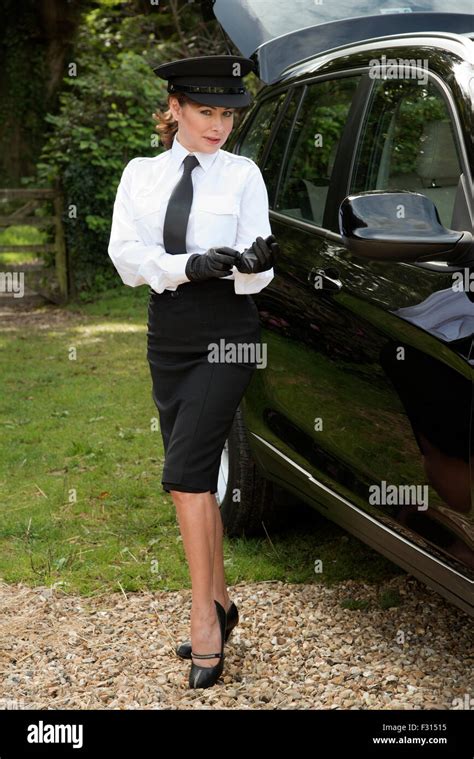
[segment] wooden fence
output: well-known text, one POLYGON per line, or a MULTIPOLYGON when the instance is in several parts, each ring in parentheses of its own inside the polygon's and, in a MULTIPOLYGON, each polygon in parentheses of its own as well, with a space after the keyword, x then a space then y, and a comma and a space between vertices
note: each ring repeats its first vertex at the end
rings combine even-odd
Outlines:
POLYGON ((50 189, 28 188, 0 188, 0 200, 20 200, 25 201, 22 206, 9 215, 2 215, 2 206, 0 201, 0 228, 23 225, 48 228, 54 228, 54 243, 27 245, 0 245, 0 252, 14 251, 23 252, 55 252, 55 272, 61 300, 67 301, 69 297, 69 283, 67 255, 62 217, 63 211, 63 198, 58 186, 50 189), (45 201, 53 201, 54 216, 39 216, 30 214, 45 201))

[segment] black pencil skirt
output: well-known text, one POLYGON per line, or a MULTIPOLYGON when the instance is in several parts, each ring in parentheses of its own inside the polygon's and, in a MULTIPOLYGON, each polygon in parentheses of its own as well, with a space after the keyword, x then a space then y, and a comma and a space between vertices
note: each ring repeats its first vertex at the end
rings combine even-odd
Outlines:
POLYGON ((237 408, 258 365, 261 335, 258 311, 251 295, 235 295, 233 281, 210 280, 184 283, 174 291, 166 290, 159 294, 151 289, 148 310, 147 355, 152 381, 152 397, 158 410, 165 457, 161 484, 165 491, 208 492, 216 493, 221 455, 237 408))

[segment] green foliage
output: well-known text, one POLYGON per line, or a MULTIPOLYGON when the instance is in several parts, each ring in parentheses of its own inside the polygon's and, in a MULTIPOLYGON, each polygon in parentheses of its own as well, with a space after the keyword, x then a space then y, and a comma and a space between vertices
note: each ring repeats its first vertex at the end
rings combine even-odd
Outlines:
MULTIPOLYGON (((328 187, 332 171, 332 164, 347 119, 352 98, 358 82, 357 76, 331 81, 320 82, 310 87, 297 121, 291 140, 288 161, 279 200, 279 208, 304 208, 308 198, 308 191, 302 180, 307 180, 317 187, 328 187)), ((315 222, 322 225, 324 204, 319 203, 319 217, 313 216, 315 222)))
POLYGON ((165 87, 154 74, 145 56, 144 46, 151 33, 151 20, 141 16, 124 17, 110 10, 96 9, 85 16, 79 35, 74 61, 69 65, 60 99, 60 113, 45 117, 52 128, 37 165, 38 179, 48 184, 59 178, 64 196, 64 219, 66 239, 76 292, 82 299, 90 297, 91 291, 100 291, 117 282, 117 275, 111 264, 107 250, 114 199, 123 168, 134 156, 155 156, 161 149, 151 114, 166 101, 165 87))
POLYGON ((106 251, 115 191, 125 164, 135 155, 156 155, 156 148, 151 147, 152 130, 151 113, 156 107, 158 90, 156 78, 139 55, 132 52, 118 53, 117 59, 106 65, 98 61, 88 67, 88 71, 75 79, 68 80, 68 87, 61 97, 61 112, 56 116, 49 116, 48 120, 54 127, 54 132, 45 145, 38 168, 39 177, 49 182, 60 175, 64 193, 66 240, 73 264, 77 288, 92 287, 91 271, 97 267, 110 267, 106 251))
POLYGON ((432 121, 442 120, 448 117, 445 105, 438 94, 431 90, 423 89, 418 86, 417 90, 413 89, 413 94, 406 96, 400 103, 394 138, 391 170, 391 174, 408 174, 416 171, 416 166, 422 147, 421 137, 424 125, 432 121))
POLYGON ((93 293, 121 283, 107 253, 114 199, 121 174, 128 161, 137 156, 154 156, 162 150, 151 113, 166 107, 167 94, 165 82, 155 76, 151 67, 165 60, 204 54, 222 54, 222 37, 215 32, 216 25, 203 26, 198 4, 189 3, 177 19, 168 6, 143 4, 143 13, 136 13, 141 3, 106 1, 84 15, 77 38, 75 52, 68 66, 60 98, 59 112, 46 117, 50 132, 37 165, 38 179, 48 185, 58 178, 64 195, 64 221, 69 260, 74 282, 73 290, 81 300, 90 300, 93 293))
POLYGON ((406 189, 420 189, 417 174, 417 162, 424 149, 424 128, 430 122, 449 119, 446 107, 436 87, 431 83, 423 87, 415 80, 392 81, 377 83, 367 122, 364 127, 364 136, 357 159, 357 174, 352 187, 352 191, 363 191, 367 189, 383 189, 379 178, 381 163, 385 163, 388 177, 383 186, 389 186, 395 176, 399 187, 403 184, 406 189))
POLYGON ((46 55, 46 47, 38 43, 38 29, 37 10, 32 0, 24 1, 19 13, 18 4, 12 0, 4 0, 2 11, 2 58, 0 110, 0 182, 2 186, 16 186, 18 182, 14 180, 14 164, 15 146, 20 145, 24 158, 23 167, 28 166, 28 170, 33 169, 28 159, 36 154, 40 147, 48 99, 48 67, 46 55))
MULTIPOLYGON (((44 231, 31 226, 21 225, 17 225, 0 230, 0 246, 10 245, 14 246, 21 245, 30 245, 41 244, 47 242, 47 236, 44 231)), ((35 252, 21 251, 15 251, 13 248, 12 251, 5 251, 0 253, 0 264, 21 264, 35 259, 39 255, 35 252)))

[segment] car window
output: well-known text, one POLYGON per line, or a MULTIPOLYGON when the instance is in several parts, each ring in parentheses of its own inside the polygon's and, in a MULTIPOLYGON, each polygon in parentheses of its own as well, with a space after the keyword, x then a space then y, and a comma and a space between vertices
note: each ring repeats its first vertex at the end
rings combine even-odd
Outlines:
POLYGON ((240 145, 239 154, 250 158, 259 164, 268 138, 276 116, 280 107, 286 96, 286 92, 282 92, 279 96, 267 99, 261 103, 252 120, 240 145))
POLYGON ((375 83, 362 131, 356 157, 350 189, 351 193, 374 190, 408 190, 422 193, 435 203, 441 220, 445 226, 450 227, 461 167, 454 135, 454 127, 445 102, 437 86, 431 81, 422 84, 416 79, 380 80, 375 83))
POLYGON ((285 110, 277 129, 268 155, 262 170, 263 177, 267 188, 270 208, 274 209, 274 200, 277 188, 286 147, 303 89, 300 87, 292 91, 285 106, 285 110))
POLYGON ((318 226, 322 225, 327 195, 337 150, 347 119, 354 93, 360 80, 359 76, 350 77, 315 83, 308 86, 291 138, 275 208, 278 212, 306 220, 318 226))

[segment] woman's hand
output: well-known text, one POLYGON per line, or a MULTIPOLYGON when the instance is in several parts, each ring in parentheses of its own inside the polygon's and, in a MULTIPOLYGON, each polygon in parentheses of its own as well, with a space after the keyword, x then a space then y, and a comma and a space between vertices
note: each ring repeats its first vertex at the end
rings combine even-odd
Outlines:
POLYGON ((276 238, 272 234, 265 239, 258 237, 251 247, 247 249, 241 254, 239 259, 235 263, 236 268, 241 272, 247 274, 260 272, 270 269, 274 264, 274 258, 280 251, 276 238))
POLYGON ((240 257, 239 252, 225 246, 218 248, 211 248, 203 254, 193 254, 187 261, 185 269, 185 273, 189 280, 194 281, 200 281, 215 278, 226 277, 232 273, 232 266, 236 264, 237 257, 240 257))

